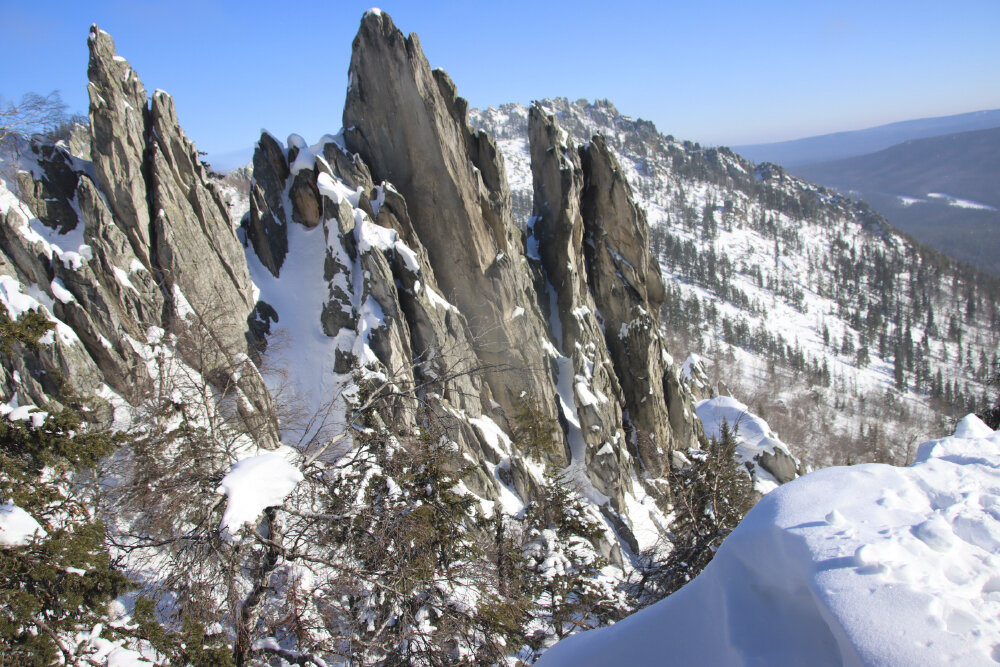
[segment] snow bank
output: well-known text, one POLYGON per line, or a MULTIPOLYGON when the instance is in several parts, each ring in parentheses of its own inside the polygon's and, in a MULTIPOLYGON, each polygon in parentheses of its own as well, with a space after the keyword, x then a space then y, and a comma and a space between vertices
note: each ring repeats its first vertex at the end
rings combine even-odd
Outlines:
POLYGON ((1000 661, 1000 436, 971 415, 960 424, 954 436, 921 445, 917 462, 906 469, 878 464, 822 469, 785 485, 765 496, 727 540, 702 574, 678 593, 608 628, 579 634, 553 647, 537 664, 542 667, 625 664, 896 665, 948 664, 977 665, 1000 661))
POLYGON ((0 505, 0 547, 22 546, 28 544, 34 537, 43 538, 48 534, 35 519, 23 509, 11 503, 0 505))
POLYGON ((730 429, 737 428, 737 455, 741 462, 752 465, 755 489, 761 493, 768 493, 779 485, 779 481, 769 472, 760 465, 760 458, 765 454, 774 454, 778 450, 793 459, 786 445, 781 442, 763 419, 751 413, 746 405, 731 397, 724 395, 696 402, 696 414, 702 422, 708 438, 721 439, 721 427, 724 420, 730 429))
POLYGON ((223 479, 216 491, 227 496, 227 505, 219 527, 225 538, 232 539, 244 524, 255 524, 265 508, 281 504, 303 478, 302 472, 279 454, 267 453, 238 461, 223 479))

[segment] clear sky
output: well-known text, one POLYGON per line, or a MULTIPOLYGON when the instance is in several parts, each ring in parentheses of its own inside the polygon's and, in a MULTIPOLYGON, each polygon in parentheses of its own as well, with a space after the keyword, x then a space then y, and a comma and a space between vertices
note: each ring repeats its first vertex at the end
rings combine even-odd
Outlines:
MULTIPOLYGON (((510 0, 487 2, 376 0, 404 32, 416 32, 432 66, 446 69, 473 107, 556 96, 611 99, 623 113, 652 120, 662 132, 703 143, 732 145, 789 139, 916 118, 1000 108, 1000 0, 921 1, 857 0, 819 3, 811 0, 701 1, 580 0, 560 2, 510 0)), ((373 2, 285 0, 226 2, 219 0, 124 0, 50 1, 0 0, 0 44, 4 44, 0 96, 17 98, 25 92, 59 90, 73 111, 86 112, 87 31, 94 21, 114 36, 119 54, 129 59, 150 92, 160 87, 174 95, 182 125, 201 150, 217 154, 252 146, 262 127, 281 137, 296 131, 310 141, 339 129, 352 41, 362 14, 373 2)))

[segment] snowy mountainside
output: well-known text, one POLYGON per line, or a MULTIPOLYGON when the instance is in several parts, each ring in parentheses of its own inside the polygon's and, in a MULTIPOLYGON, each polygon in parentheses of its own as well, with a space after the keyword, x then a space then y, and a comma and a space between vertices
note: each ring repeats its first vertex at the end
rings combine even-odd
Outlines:
MULTIPOLYGON (((649 221, 653 251, 658 255, 668 294, 663 318, 673 354, 699 353, 713 361, 712 380, 728 387, 773 425, 795 452, 814 465, 867 460, 906 462, 918 440, 938 431, 944 422, 987 403, 987 381, 996 373, 1000 292, 997 280, 917 244, 895 230, 866 206, 793 177, 774 164, 753 165, 726 148, 706 148, 659 134, 651 123, 621 115, 610 102, 570 102, 561 98, 540 101, 575 142, 585 145, 596 132, 605 136, 649 221), (817 430, 829 435, 819 444, 806 435, 817 430)), ((471 123, 494 133, 507 162, 514 206, 530 195, 525 106, 511 104, 470 113, 471 123)), ((514 212, 524 221, 531 211, 523 205, 514 212)))
POLYGON ((702 664, 833 665, 922 664, 984 665, 1000 661, 1000 565, 997 560, 1000 536, 997 507, 1000 436, 972 414, 960 422, 953 436, 920 444, 914 464, 907 468, 876 464, 823 469, 791 482, 765 497, 733 532, 701 575, 679 592, 609 628, 583 633, 557 645, 536 664, 545 667, 621 664, 702 664))
MULTIPOLYGON (((264 131, 255 147, 252 182, 219 184, 182 130, 172 98, 159 89, 150 96, 107 32, 90 31, 88 154, 44 137, 22 159, 16 181, 0 185, 0 397, 7 406, 0 427, 21 437, 108 438, 85 464, 100 467, 79 494, 87 518, 105 522, 90 529, 94 559, 122 590, 139 589, 107 620, 107 603, 121 596, 109 586, 88 600, 88 617, 65 616, 51 633, 36 625, 0 630, 105 661, 113 643, 152 663, 210 661, 186 651, 222 652, 239 665, 275 660, 423 664, 534 658, 561 635, 620 619, 639 603, 622 586, 640 557, 659 558, 669 550, 674 455, 705 444, 690 388, 667 349, 656 319, 665 295, 646 225, 608 147, 595 141, 583 158, 566 150, 557 127, 537 115, 540 180, 572 169, 562 201, 554 179, 546 213, 535 218, 530 253, 515 222, 503 160, 490 136, 470 129, 455 85, 383 13, 365 14, 354 47, 343 131, 310 144, 295 134, 283 143, 264 131), (55 418, 80 419, 87 425, 54 429, 55 418)), ((0 553, 0 570, 31 554, 78 524, 49 512, 31 490, 44 483, 44 464, 26 472, 14 505, 4 496, 3 528, 15 535, 0 553), (43 536, 13 506, 37 520, 43 536)), ((721 465, 750 487, 747 472, 728 455, 721 465)), ((51 576, 80 575, 78 561, 51 576)), ((710 477, 713 466, 690 464, 710 477)), ((18 584, 7 577, 0 594, 18 584)))
MULTIPOLYGON (((775 411, 760 419, 734 397, 709 395, 722 384, 693 357, 679 365, 667 350, 687 329, 661 326, 658 313, 684 314, 700 336, 701 310, 678 309, 680 289, 663 267, 701 249, 650 227, 622 173, 638 170, 614 146, 644 154, 643 174, 693 169, 688 184, 704 200, 721 187, 701 149, 681 147, 660 164, 652 125, 620 118, 607 103, 584 130, 610 123, 609 140, 597 137, 577 149, 555 119, 533 108, 524 115, 531 138, 531 192, 513 196, 498 143, 467 124, 467 105, 446 73, 431 69, 415 37, 404 35, 383 11, 366 12, 354 42, 342 131, 311 144, 295 134, 283 142, 263 131, 255 147, 252 181, 220 186, 182 130, 172 98, 162 90, 150 95, 107 33, 93 26, 88 39, 90 112, 85 153, 54 138, 33 143, 14 181, 0 183, 0 532, 0 609, 15 609, 16 623, 0 623, 0 639, 21 663, 43 649, 53 662, 108 664, 531 664, 560 637, 615 622, 702 569, 757 496, 801 472, 775 411), (24 585, 24 573, 45 584, 39 596, 24 585)), ((706 239, 722 238, 714 215, 769 206, 802 212, 811 206, 784 177, 732 163, 733 204, 701 213, 706 239)), ((796 247, 791 218, 774 215, 753 232, 796 247)), ((813 307, 789 287, 793 258, 778 251, 781 297, 813 307)), ((716 258, 691 289, 717 288, 732 264, 716 258)), ((901 308, 885 274, 873 277, 851 264, 862 280, 876 280, 901 308)), ((966 317, 974 322, 988 306, 973 298, 966 317)), ((910 373, 899 336, 900 372, 910 373)), ((790 345, 784 356, 808 364, 790 345)), ((662 215, 674 215, 668 191, 662 215)))

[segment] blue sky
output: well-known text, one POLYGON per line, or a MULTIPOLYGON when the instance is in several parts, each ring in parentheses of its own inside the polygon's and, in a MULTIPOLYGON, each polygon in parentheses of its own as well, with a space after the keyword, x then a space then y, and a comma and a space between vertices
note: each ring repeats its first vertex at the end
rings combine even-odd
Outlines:
MULTIPOLYGON (((623 113, 654 121, 660 131, 707 144, 737 144, 782 140, 897 121, 1000 107, 1000 4, 997 0, 816 2, 795 0, 673 2, 607 1, 424 2, 381 0, 380 5, 404 32, 416 32, 432 66, 445 68, 473 107, 556 96, 611 99, 623 113)), ((0 39, 5 51, 0 95, 17 98, 25 92, 59 90, 74 111, 86 112, 86 35, 93 21, 114 36, 119 54, 129 59, 150 91, 161 88, 175 96, 181 122, 202 151, 221 153, 251 146, 263 127, 280 137, 296 131, 310 141, 339 128, 353 36, 368 2, 290 0, 262 2, 103 0, 60 2, 0 0, 0 39)))

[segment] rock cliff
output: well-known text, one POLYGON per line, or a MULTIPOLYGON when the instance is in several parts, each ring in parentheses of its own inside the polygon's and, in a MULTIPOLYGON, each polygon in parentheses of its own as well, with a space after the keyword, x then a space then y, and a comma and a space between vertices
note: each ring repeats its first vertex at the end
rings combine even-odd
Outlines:
POLYGON ((650 253, 647 223, 603 138, 572 146, 554 118, 535 108, 529 118, 534 189, 533 216, 523 231, 515 222, 503 157, 489 134, 469 129, 466 103, 444 71, 431 69, 414 34, 405 38, 385 13, 371 11, 364 16, 353 49, 342 132, 310 145, 295 134, 284 143, 264 131, 255 148, 248 212, 236 226, 226 202, 182 130, 172 98, 160 90, 150 96, 107 34, 93 28, 90 37, 90 157, 64 145, 36 147, 33 170, 21 176, 22 203, 6 195, 0 214, 0 278, 11 315, 36 306, 57 324, 53 339, 4 374, 5 398, 38 403, 57 395, 56 370, 81 394, 115 393, 134 404, 156 371, 145 344, 169 339, 187 364, 207 379, 221 396, 236 395, 235 408, 257 444, 271 448, 281 440, 307 448, 343 429, 360 396, 374 387, 395 397, 379 412, 379 422, 402 436, 438 423, 471 469, 462 481, 486 505, 514 513, 539 495, 546 468, 557 471, 602 512, 609 525, 600 548, 612 558, 649 546, 660 536, 669 499, 664 478, 672 449, 696 442, 695 411, 657 328, 665 291, 650 253), (302 427, 277 419, 270 391, 257 365, 284 364, 297 395, 313 415, 302 427), (538 452, 515 436, 526 413, 551 425, 557 448, 538 452))
MULTIPOLYGON (((38 195, 6 206, 3 223, 3 271, 56 321, 56 342, 39 350, 39 367, 7 385, 8 396, 18 394, 20 401, 42 403, 58 393, 53 385, 40 392, 28 378, 49 377, 44 369, 56 370, 76 395, 92 396, 104 385, 127 400, 138 401, 149 372, 142 346, 160 330, 182 335, 187 344, 178 346, 185 361, 224 394, 239 393, 238 410, 264 447, 278 445, 277 425, 271 417, 270 394, 249 358, 257 343, 247 322, 255 303, 245 257, 220 193, 209 180, 194 147, 181 130, 171 97, 158 90, 149 103, 142 82, 124 59, 117 56, 111 36, 94 26, 89 35, 90 160, 70 154, 68 146, 36 146, 36 166, 31 175, 21 174, 21 189, 38 195)), ((12 310, 10 290, 5 305, 12 310)))

